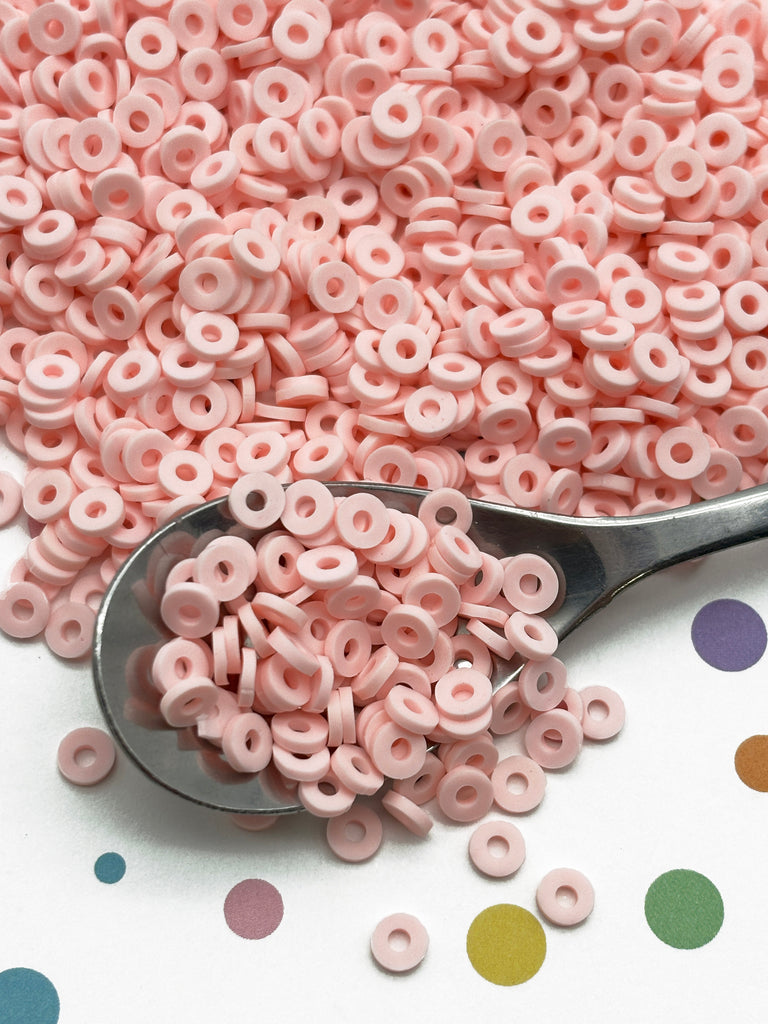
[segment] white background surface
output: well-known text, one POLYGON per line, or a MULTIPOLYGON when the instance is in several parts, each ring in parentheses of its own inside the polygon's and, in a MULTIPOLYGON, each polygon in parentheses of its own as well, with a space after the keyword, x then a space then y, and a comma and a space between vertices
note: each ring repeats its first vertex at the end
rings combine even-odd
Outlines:
MULTIPOLYGON (((132 1024, 136 1021, 354 1021, 389 1024, 394 1020, 533 1020, 636 1024, 672 1019, 699 1024, 764 1021, 768 995, 765 860, 768 796, 745 788, 733 769, 733 754, 742 739, 768 730, 767 658, 742 673, 721 673, 702 662, 690 643, 690 623, 702 604, 720 597, 740 598, 768 619, 768 590, 764 584, 767 547, 764 542, 669 571, 624 594, 561 647, 572 687, 603 683, 619 690, 627 705, 627 726, 615 742, 586 745, 576 766, 550 776, 545 801, 535 813, 515 820, 526 838, 527 860, 514 878, 498 882, 481 876, 469 864, 466 848, 472 827, 439 822, 423 843, 391 821, 379 856, 362 865, 343 865, 326 848, 322 823, 302 816, 282 820, 269 833, 244 833, 222 815, 193 806, 152 784, 122 755, 111 777, 93 789, 77 789, 60 778, 55 763, 58 743, 71 728, 102 724, 88 666, 60 663, 40 644, 0 640, 0 818, 2 822, 0 968, 31 967, 51 979, 61 999, 60 1024, 132 1024), (596 889, 596 911, 574 931, 545 926, 548 953, 539 974, 523 985, 497 988, 475 972, 466 954, 466 932, 477 913, 495 903, 514 903, 535 912, 534 888, 548 869, 573 866, 587 874, 596 889), (716 939, 699 950, 675 950, 655 938, 644 917, 644 893, 659 873, 686 867, 707 875, 722 893, 726 919, 716 939), (399 910, 419 916, 431 936, 423 966, 406 977, 389 976, 374 966, 369 953, 370 932, 381 918, 399 910), (276 932, 261 941, 243 940, 228 929, 223 916, 224 898, 237 881, 264 878, 281 891, 286 913, 276 932), (103 851, 118 851, 127 861, 126 875, 114 886, 97 881, 92 864, 103 851)), ((0 535, 0 572, 6 572, 24 546, 23 528, 16 524, 0 535)))

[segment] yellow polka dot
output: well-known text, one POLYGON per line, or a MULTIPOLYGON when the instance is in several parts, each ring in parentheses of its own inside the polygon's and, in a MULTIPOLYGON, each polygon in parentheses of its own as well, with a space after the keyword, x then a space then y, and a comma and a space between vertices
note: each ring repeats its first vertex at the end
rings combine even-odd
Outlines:
POLYGON ((474 969, 483 977, 494 984, 508 986, 523 983, 535 975, 543 964, 546 953, 546 939, 544 931, 538 919, 522 907, 508 904, 498 904, 485 909, 473 920, 467 935, 467 953, 474 969))

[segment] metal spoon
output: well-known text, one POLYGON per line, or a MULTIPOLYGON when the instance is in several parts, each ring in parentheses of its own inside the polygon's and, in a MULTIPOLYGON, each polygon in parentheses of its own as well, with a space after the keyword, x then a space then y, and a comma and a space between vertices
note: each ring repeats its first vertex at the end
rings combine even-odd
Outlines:
MULTIPOLYGON (((96 622, 93 668, 97 694, 108 725, 119 744, 144 772, 164 787, 196 803, 234 813, 284 813, 300 810, 295 794, 268 769, 254 776, 233 771, 215 746, 198 739, 194 730, 170 728, 159 711, 159 695, 150 678, 150 668, 155 652, 169 636, 159 616, 159 602, 169 569, 215 537, 234 530, 251 540, 259 535, 240 526, 229 516, 226 498, 196 508, 153 534, 125 561, 106 593, 96 622)), ((562 601, 548 617, 560 640, 629 585, 661 569, 715 551, 768 537, 768 484, 732 495, 669 511, 639 516, 585 519, 537 513, 488 502, 473 502, 474 520, 469 536, 483 549, 498 557, 526 551, 542 554, 556 567, 561 579, 562 601)), ((339 497, 367 489, 392 508, 414 514, 426 492, 381 484, 329 483, 329 488, 339 497)), ((497 686, 515 677, 521 665, 498 661, 492 682, 497 686)))

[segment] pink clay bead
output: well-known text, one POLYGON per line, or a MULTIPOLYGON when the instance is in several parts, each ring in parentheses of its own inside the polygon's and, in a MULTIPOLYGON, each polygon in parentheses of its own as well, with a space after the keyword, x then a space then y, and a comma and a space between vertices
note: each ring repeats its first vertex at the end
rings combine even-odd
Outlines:
POLYGON ((269 726, 262 716, 254 712, 247 712, 233 716, 227 723, 222 736, 222 748, 228 762, 236 771, 247 772, 259 772, 268 765, 272 754, 272 739, 269 726))
POLYGON ((52 652, 65 659, 78 659, 89 653, 91 648, 96 617, 95 613, 89 606, 71 601, 66 601, 52 608, 45 627, 45 640, 52 652))
POLYGON ((25 639, 37 636, 44 630, 48 622, 50 613, 50 602, 42 587, 35 582, 19 580, 11 583, 11 585, 0 597, 0 627, 6 635, 21 639, 25 639))
POLYGON ((234 518, 242 525, 258 530, 274 525, 280 517, 285 506, 285 491, 278 481, 266 472, 246 473, 235 482, 230 490, 228 502, 229 509, 234 518))
POLYGON ((475 718, 490 707, 492 692, 492 686, 488 677, 474 669, 459 668, 448 672, 439 679, 434 688, 434 701, 439 712, 451 718, 462 720, 475 718))
POLYGON ((160 710, 169 725, 176 727, 184 727, 192 724, 200 717, 206 717, 213 712, 219 697, 219 689, 206 677, 190 676, 171 685, 165 692, 160 702, 160 710))
POLYGON ((390 789, 382 798, 382 807, 409 831, 421 838, 426 838, 433 825, 433 819, 423 807, 412 801, 403 794, 390 789))
POLYGON ((449 770, 437 785, 437 801, 441 811, 452 821, 466 823, 478 821, 490 810, 494 798, 491 780, 479 769, 464 764, 449 770))
POLYGON ((272 764, 281 776, 292 781, 309 783, 321 780, 327 773, 330 767, 330 752, 325 746, 314 752, 299 756, 294 753, 283 748, 276 740, 272 747, 272 764))
POLYGON ((360 747, 353 744, 342 743, 331 753, 331 768, 334 774, 347 789, 357 794, 370 796, 377 792, 384 783, 384 776, 375 766, 366 752, 360 747))
POLYGON ((581 690, 580 695, 583 702, 584 712, 581 720, 584 738, 592 740, 604 740, 612 738, 620 732, 623 727, 625 718, 625 709, 621 697, 613 690, 607 687, 599 686, 591 686, 581 690))
POLYGON ((328 844, 333 852, 342 860, 355 863, 368 859, 376 853, 382 841, 383 827, 380 817, 370 808, 356 805, 342 815, 328 819, 326 836, 328 844))
POLYGON ((502 589, 505 597, 516 610, 531 614, 539 614, 545 611, 553 604, 559 593, 560 585, 557 573, 553 566, 541 556, 530 554, 523 554, 514 557, 507 562, 504 570, 503 585, 502 589))
POLYGON ((159 690, 163 693, 176 683, 192 676, 207 676, 212 669, 210 650, 203 642, 181 637, 175 637, 162 645, 153 660, 151 672, 153 681, 159 690))
POLYGON ((218 622, 219 612, 219 603, 208 589, 199 584, 190 582, 177 584, 166 591, 161 602, 161 615, 163 620, 174 633, 187 638, 201 638, 209 634, 218 622))
POLYGON ((594 906, 594 890, 589 880, 580 872, 573 869, 563 868, 550 871, 542 880, 536 890, 536 899, 540 912, 553 924, 567 927, 581 924, 591 913, 594 906), (565 893, 574 901, 570 904, 564 903, 560 897, 560 893, 565 893))
POLYGON ((315 782, 300 782, 298 789, 299 797, 305 808, 318 817, 329 818, 337 817, 347 812, 352 807, 356 794, 345 786, 335 777, 331 771, 321 779, 315 782))
POLYGON ((580 752, 584 735, 580 721, 568 711, 556 708, 539 715, 530 722, 526 728, 524 740, 526 749, 530 757, 544 768, 553 769, 562 768, 574 761, 580 752))
POLYGON ((493 798, 498 807, 510 813, 526 813, 540 804, 545 794, 546 776, 541 766, 530 758, 522 755, 511 755, 498 763, 491 776, 493 798))
POLYGON ((439 715, 437 711, 429 698, 412 690, 408 687, 401 685, 396 685, 390 690, 385 699, 385 708, 391 719, 398 725, 412 733, 428 735, 437 727, 439 715))

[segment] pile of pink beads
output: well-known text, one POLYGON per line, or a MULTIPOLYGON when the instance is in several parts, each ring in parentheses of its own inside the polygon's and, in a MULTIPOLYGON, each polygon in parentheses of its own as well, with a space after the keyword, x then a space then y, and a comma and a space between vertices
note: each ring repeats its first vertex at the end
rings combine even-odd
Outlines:
POLYGON ((531 810, 544 798, 545 769, 565 768, 577 758, 584 739, 610 739, 623 727, 624 709, 620 697, 604 686, 577 692, 567 687, 565 666, 555 656, 557 636, 545 617, 560 593, 557 571, 543 556, 523 553, 500 559, 479 549, 467 533, 473 520, 470 502, 459 491, 440 489, 423 498, 416 517, 388 507, 375 495, 363 491, 340 499, 319 481, 298 481, 283 489, 268 474, 252 473, 237 481, 229 505, 237 521, 250 529, 267 530, 255 544, 234 532, 211 540, 171 569, 161 598, 160 615, 173 636, 155 654, 151 676, 161 695, 160 710, 171 727, 194 727, 200 737, 218 746, 235 771, 258 772, 270 767, 303 806, 318 817, 341 820, 327 831, 332 847, 352 860, 370 855, 382 836, 371 808, 351 808, 358 796, 371 796, 393 781, 381 802, 386 810, 415 834, 426 837, 433 820, 423 805, 434 798, 448 820, 478 822, 494 805, 514 814, 531 810), (492 690, 493 657, 526 661, 518 680, 492 690), (520 731, 525 752, 500 759, 493 737, 520 731), (353 819, 364 834, 351 842, 345 828, 353 819))
MULTIPOLYGON (((765 481, 768 441, 768 209, 767 33, 762 8, 749 0, 482 0, 216 0, 78 0, 42 3, 0 0, 0 415, 9 444, 27 460, 22 504, 36 531, 0 602, 0 628, 15 638, 41 635, 64 658, 86 654, 99 597, 124 559, 157 525, 194 504, 222 495, 243 472, 267 471, 278 481, 363 479, 458 489, 532 508, 583 515, 643 512, 726 493, 765 481)), ((15 506, 1 491, 0 521, 15 506)))

